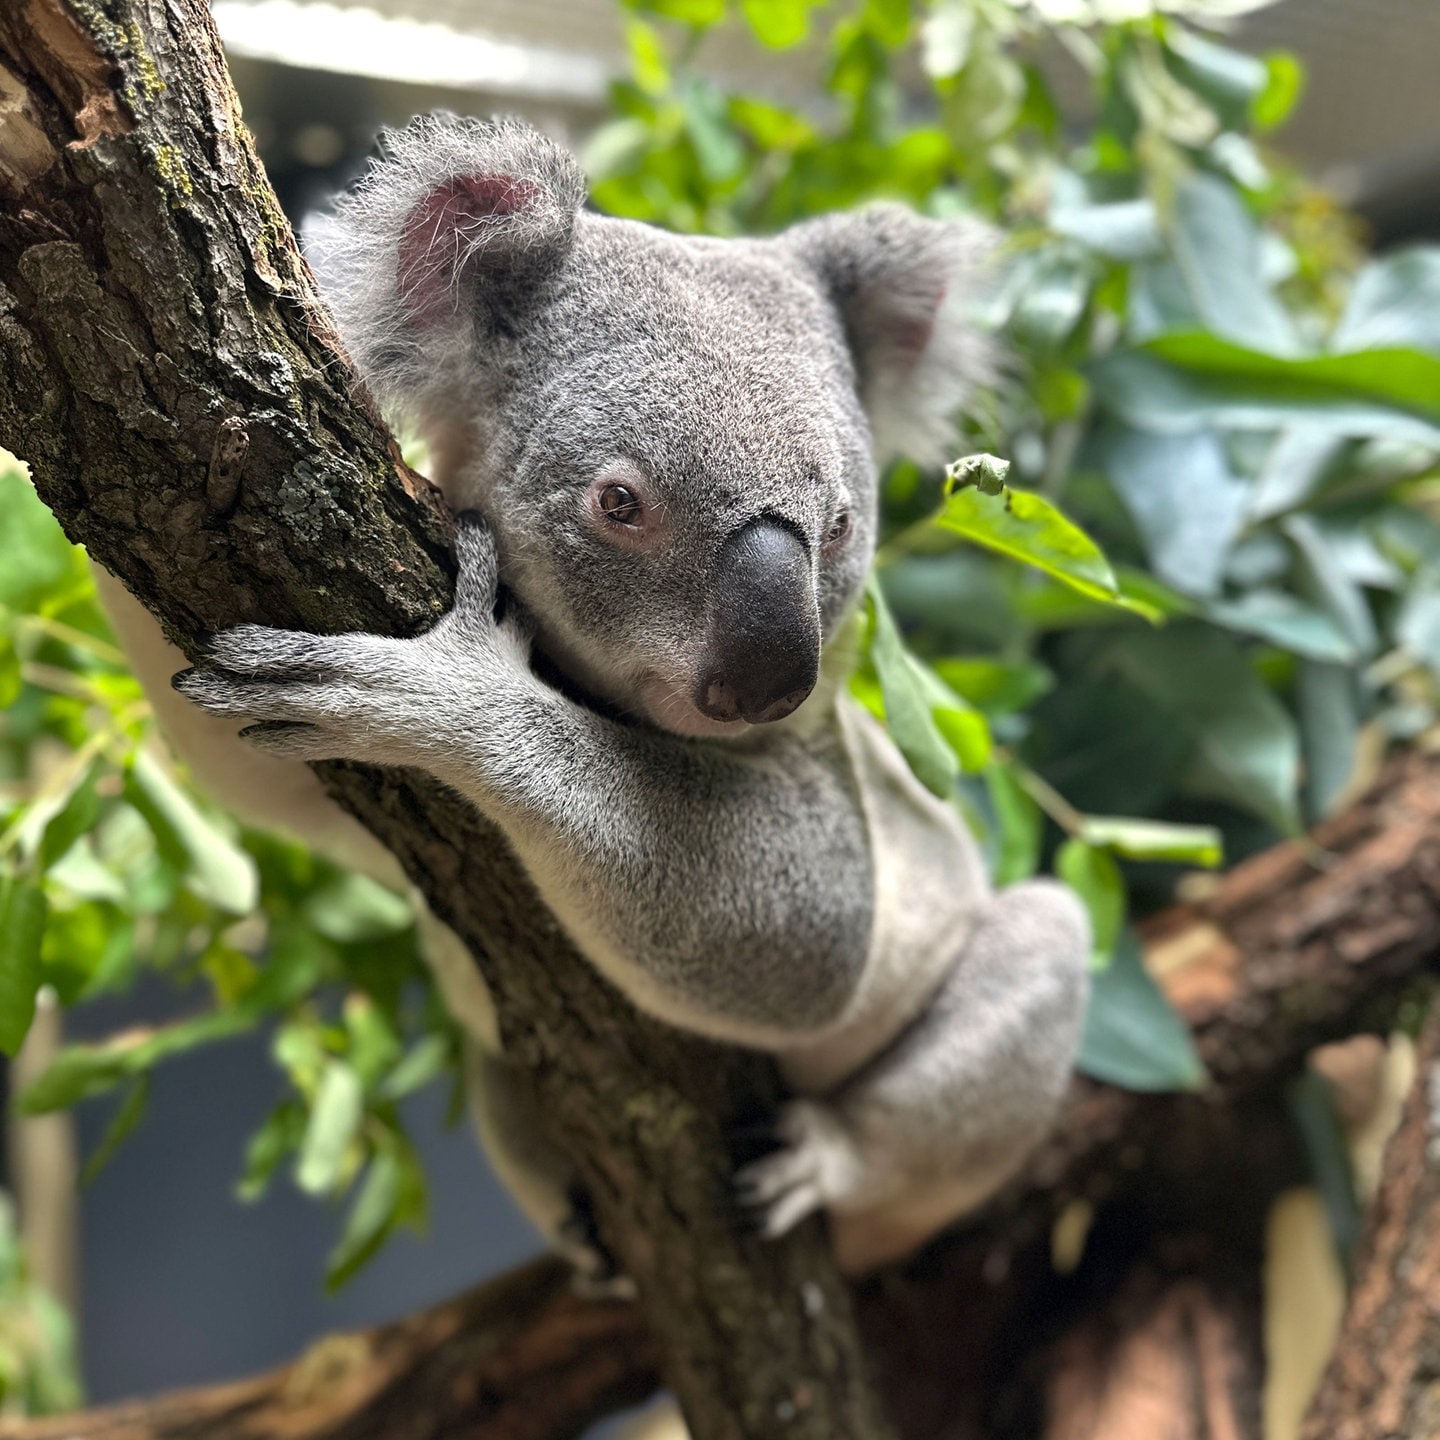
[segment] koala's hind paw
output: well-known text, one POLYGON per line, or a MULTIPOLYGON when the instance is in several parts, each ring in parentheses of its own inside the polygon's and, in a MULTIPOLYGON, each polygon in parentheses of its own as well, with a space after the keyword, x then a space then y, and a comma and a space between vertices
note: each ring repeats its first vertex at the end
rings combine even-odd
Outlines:
POLYGON ((800 1100, 787 1103, 781 1109, 774 1131, 778 1146, 771 1154, 742 1167, 734 1177, 736 1200, 753 1219, 757 1231, 767 1238, 779 1238, 815 1210, 847 1198, 856 1189, 861 1167, 855 1147, 841 1120, 831 1108, 816 1101, 800 1100))

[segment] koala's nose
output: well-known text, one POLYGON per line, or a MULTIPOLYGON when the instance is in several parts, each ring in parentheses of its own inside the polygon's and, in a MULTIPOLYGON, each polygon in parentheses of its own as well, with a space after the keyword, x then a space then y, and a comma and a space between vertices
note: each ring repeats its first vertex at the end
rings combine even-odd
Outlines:
POLYGON ((694 697, 698 710, 714 720, 766 723, 787 717, 807 698, 817 681, 820 650, 820 624, 809 553, 800 537, 780 523, 764 517, 750 522, 728 538, 720 550, 712 576, 707 618, 707 640, 694 697))

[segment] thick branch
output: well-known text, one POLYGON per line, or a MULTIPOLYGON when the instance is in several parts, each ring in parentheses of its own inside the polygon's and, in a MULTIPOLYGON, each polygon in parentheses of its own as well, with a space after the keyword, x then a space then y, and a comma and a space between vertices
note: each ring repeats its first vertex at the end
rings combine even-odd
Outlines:
MULTIPOLYGON (((352 386, 293 240, 253 154, 203 0, 10 0, 0 17, 0 442, 28 461, 37 487, 70 533, 150 606, 191 654, 205 634, 247 619, 326 631, 416 632, 446 609, 450 560, 443 529, 352 386)), ((438 912, 473 947, 498 997, 506 1046, 534 1069, 546 1109, 591 1190, 603 1234, 637 1283, 665 1351, 666 1370, 700 1438, 884 1436, 862 1363, 845 1288, 836 1279, 817 1223, 780 1246, 736 1236, 726 1218, 727 1159, 722 1126, 738 1105, 773 1093, 770 1069, 642 1021, 574 955, 495 831, 424 775, 323 766, 332 793, 392 848, 438 912)))
POLYGON ((557 1440, 580 1435, 589 1424, 618 1408, 644 1399, 656 1382, 658 1354, 637 1306, 587 1302, 573 1295, 564 1265, 545 1260, 433 1308, 375 1330, 325 1337, 289 1366, 253 1379, 108 1406, 77 1416, 0 1424, 0 1440, 251 1440, 282 1435, 291 1440, 391 1440, 395 1435, 503 1440, 557 1440))
POLYGON ((1387 1147, 1381 1183, 1357 1264, 1355 1280, 1335 1354, 1306 1421, 1302 1440, 1427 1440, 1440 1432, 1440 1112, 1440 1007, 1433 1004, 1418 1046, 1416 1074, 1399 1128, 1387 1147))

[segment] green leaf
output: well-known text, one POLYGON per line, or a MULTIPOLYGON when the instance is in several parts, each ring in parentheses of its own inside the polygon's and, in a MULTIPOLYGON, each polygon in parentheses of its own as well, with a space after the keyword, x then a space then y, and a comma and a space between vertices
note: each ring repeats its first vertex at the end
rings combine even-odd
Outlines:
POLYGON ((8 709, 19 696, 23 682, 20 661, 9 636, 0 633, 0 711, 8 709))
POLYGON ((1182 435, 1163 435, 1110 425, 1096 444, 1095 460, 1127 508, 1143 540, 1152 568, 1162 581, 1189 596, 1211 596, 1219 591, 1228 554, 1243 528, 1249 485, 1235 474, 1216 434, 1205 431, 1182 435))
POLYGON ((741 7, 745 18, 751 29, 762 44, 772 49, 788 48, 803 42, 807 36, 809 25, 809 0, 742 0, 741 7))
POLYGON ((1358 657, 1357 649, 1328 615, 1283 591, 1267 589, 1245 591, 1236 600, 1213 602, 1204 613, 1211 622, 1240 633, 1263 639, 1291 653, 1310 659, 1340 664, 1353 664, 1358 657))
POLYGON ((378 1093, 382 1100, 397 1101, 427 1086, 450 1068, 453 1053, 451 1041, 444 1035, 433 1033, 423 1037, 399 1062, 381 1084, 378 1093))
POLYGON ((1052 210, 1048 224, 1057 233, 1076 240, 1110 259, 1126 262, 1142 261, 1164 253, 1164 241, 1153 202, 1147 198, 1095 204, 1067 205, 1052 210))
POLYGON ((995 822, 996 841, 991 858, 992 879, 998 888, 1030 878, 1038 869, 1044 830, 1044 817, 1037 803, 1016 777, 1013 765, 993 763, 982 772, 995 822))
POLYGON ((1309 1065, 1288 1085, 1286 1096, 1311 1168, 1311 1173, 1323 1199, 1333 1239, 1343 1264, 1348 1263, 1358 1242, 1363 1222, 1348 1147, 1331 1082, 1309 1065))
POLYGON ((866 591, 872 617, 870 655, 884 699, 886 725, 891 736, 919 780, 935 794, 945 799, 951 795, 960 767, 952 748, 934 720, 925 670, 906 649, 876 580, 872 576, 866 591))
POLYGON ((356 1197, 349 1210, 340 1239, 327 1261, 326 1288, 332 1292, 340 1288, 374 1256, 394 1228, 402 1184, 401 1163, 394 1151, 381 1150, 370 1163, 356 1197))
POLYGON ((96 1148, 85 1161, 80 1178, 81 1187, 89 1186, 107 1165, 143 1119, 148 1103, 150 1084, 148 1073, 141 1073, 131 1083, 96 1148))
POLYGON ((81 1100, 112 1088, 128 1075, 126 1050, 121 1045, 73 1045, 65 1047, 45 1070, 20 1096, 19 1107, 23 1114, 33 1115, 67 1108, 81 1100))
POLYGON ((1304 90, 1305 73, 1302 63, 1292 54, 1281 51, 1265 56, 1267 78, 1265 88, 1253 101, 1251 110, 1252 122, 1257 130, 1264 131, 1275 129, 1289 117, 1304 90))
POLYGON ((1140 946, 1132 930, 1126 929, 1119 938, 1111 964, 1091 977, 1091 991, 1077 1065, 1087 1076, 1131 1090, 1150 1093, 1199 1089, 1207 1079, 1189 1030, 1145 969, 1140 946))
POLYGON ((941 531, 952 533, 1040 569, 1090 599, 1143 613, 1149 609, 1122 596, 1108 561, 1095 543, 1048 500, 1034 492, 1008 489, 1001 495, 987 495, 969 486, 949 494, 930 524, 941 531))
POLYGON ((1287 834, 1300 829, 1297 802, 1300 757, 1298 736, 1293 720, 1253 671, 1236 645, 1220 632, 1202 625, 1187 624, 1168 627, 1166 632, 1134 631, 1116 636, 1107 653, 1108 662, 1138 690, 1146 694, 1177 736, 1183 736, 1190 746, 1190 759, 1182 782, 1193 793, 1222 799, 1256 814, 1287 834))
POLYGON ((92 828, 99 814, 100 799, 95 787, 100 766, 98 760, 82 770, 62 807, 45 825, 40 846, 40 865, 47 870, 68 852, 77 839, 92 828))
POLYGON ((233 915, 246 915, 257 906, 259 891, 258 875, 252 858, 217 828, 155 760, 143 751, 137 753, 125 783, 125 797, 149 823, 162 855, 185 874, 187 885, 198 897, 233 915))
POLYGON ((305 1133, 306 1113, 298 1100, 290 1099, 280 1105, 251 1137, 247 1145, 243 1171, 236 1188, 237 1197, 243 1202, 252 1203, 263 1196, 280 1165, 289 1154, 299 1148, 305 1133))
POLYGON ((1129 817, 1086 815, 1078 838, 1090 846, 1099 847, 1138 861, 1164 861, 1214 868, 1223 862, 1223 844, 1220 831, 1213 826, 1181 824, 1129 817))
POLYGON ((1440 247, 1416 247, 1370 262, 1358 275, 1345 311, 1331 339, 1331 348, 1339 353, 1401 347, 1440 354, 1440 247))
POLYGON ((320 1195, 329 1194, 340 1181, 351 1142, 355 1138, 364 1115, 363 1084, 352 1066, 338 1060, 330 1060, 324 1068, 301 1146, 296 1172, 296 1183, 309 1194, 320 1195))
POLYGON ((627 8, 676 22, 706 28, 718 23, 724 18, 724 0, 623 0, 627 8))
POLYGON ((1207 328, 1226 340, 1274 355, 1294 355, 1301 349, 1295 327, 1287 312, 1263 281, 1259 231, 1236 190, 1215 177, 1199 171, 1184 182, 1176 195, 1172 249, 1195 305, 1207 328))
POLYGON ((22 613, 37 610, 46 597, 54 593, 67 578, 76 574, 84 563, 66 539, 50 511, 39 498, 24 472, 0 458, 0 535, 5 536, 5 563, 0 569, 0 603, 22 613))
POLYGON ((12 1058, 18 1053, 33 1021, 37 995, 43 976, 41 953, 48 908, 44 893, 35 883, 18 875, 0 876, 0 1050, 12 1058))
POLYGON ((348 871, 335 877, 305 899, 303 910, 306 919, 318 933, 338 943, 345 944, 384 938, 408 929, 415 920, 409 902, 403 897, 363 875, 348 871))
POLYGON ((1257 398, 1282 404, 1299 403, 1327 404, 1372 401, 1410 411, 1430 422, 1440 420, 1440 358, 1413 348, 1380 348, 1298 359, 1270 355, 1203 333, 1190 333, 1157 337, 1144 347, 1148 353, 1196 374, 1246 383, 1257 398))
POLYGON ((1316 821, 1328 814, 1356 771, 1361 723, 1357 679, 1354 668, 1306 661, 1297 669, 1296 706, 1299 717, 1305 765, 1304 788, 1307 817, 1316 821))
POLYGON ((1073 837, 1062 845, 1056 855, 1055 872, 1083 901, 1090 915, 1093 948, 1092 968, 1100 968, 1109 963, 1128 909, 1127 890, 1118 866, 1107 850, 1073 837))
POLYGON ((1338 387, 1310 370, 1324 361, 1285 362, 1243 351, 1204 336, 1168 336, 1147 342, 1141 349, 1112 354, 1092 364, 1086 371, 1099 404, 1137 428, 1164 433, 1184 433, 1213 426, 1257 430, 1276 430, 1289 426, 1303 427, 1332 436, 1379 435, 1440 447, 1440 413, 1427 419, 1347 385, 1338 387), (1251 373, 1226 370, 1222 364, 1237 359, 1260 361, 1251 373), (1161 356, 1174 356, 1180 364, 1165 363, 1161 356))
POLYGON ((1026 710, 1054 687, 1054 675, 1037 662, 1007 662, 985 657, 958 657, 932 661, 932 669, 949 688, 970 704, 988 714, 1009 714, 1026 710))

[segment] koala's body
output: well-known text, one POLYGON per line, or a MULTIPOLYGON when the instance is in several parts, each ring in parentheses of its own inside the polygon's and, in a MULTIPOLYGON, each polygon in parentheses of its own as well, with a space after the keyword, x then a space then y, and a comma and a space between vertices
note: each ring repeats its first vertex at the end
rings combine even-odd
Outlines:
MULTIPOLYGON (((1082 908, 1062 886, 1036 881, 995 894, 958 813, 918 784, 880 727, 844 695, 848 633, 874 547, 877 462, 899 452, 934 460, 983 354, 960 309, 988 248, 982 233, 887 206, 809 222, 768 240, 697 240, 583 212, 584 184, 566 153, 519 124, 429 120, 413 124, 310 242, 311 254, 359 370, 384 404, 408 413, 429 443, 434 479, 462 519, 456 608, 424 637, 313 636, 246 625, 216 638, 210 665, 179 677, 166 728, 225 797, 383 875, 393 862, 324 798, 305 760, 338 757, 430 769, 501 827, 577 947, 642 1009, 688 1030, 774 1053, 798 1098, 781 1111, 777 1148, 736 1177, 740 1194, 769 1234, 827 1208, 841 1264, 858 1271, 902 1255, 995 1190, 1046 1131, 1071 1068, 1084 1004, 1089 937, 1082 908)), ((433 959, 450 1003, 482 1048, 477 1109, 499 1170, 562 1249, 568 1172, 530 1123, 523 1080, 502 1061, 482 985, 452 936, 437 932, 433 959)), ((144 612, 120 597, 116 623, 152 690, 169 663, 144 612)))

